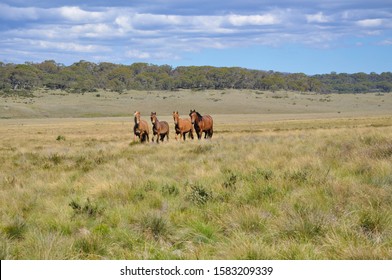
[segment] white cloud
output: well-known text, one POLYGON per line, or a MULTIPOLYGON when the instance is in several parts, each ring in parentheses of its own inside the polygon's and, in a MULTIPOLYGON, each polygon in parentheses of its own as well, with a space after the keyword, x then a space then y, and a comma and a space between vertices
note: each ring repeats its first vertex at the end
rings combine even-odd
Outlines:
POLYGON ((272 14, 266 14, 264 15, 230 15, 226 17, 227 21, 234 26, 257 25, 268 25, 277 24, 281 22, 279 18, 276 16, 272 14))
POLYGON ((67 6, 52 8, 23 7, 14 7, 0 3, 0 15, 2 19, 6 19, 15 21, 24 20, 47 20, 49 19, 56 22, 63 20, 77 22, 100 21, 105 19, 110 13, 111 9, 109 8, 102 12, 92 11, 88 11, 84 10, 79 7, 75 6, 67 6))
POLYGON ((152 56, 147 52, 143 52, 138 50, 131 50, 127 51, 125 55, 130 58, 143 59, 148 59, 152 56))
MULTIPOLYGON (((341 38, 376 35, 383 36, 392 29, 391 12, 379 9, 330 9, 317 5, 304 8, 300 6, 287 6, 271 5, 265 8, 260 5, 254 5, 252 0, 247 2, 256 9, 226 10, 209 10, 205 7, 199 7, 183 14, 180 8, 160 10, 158 6, 141 9, 137 5, 130 7, 96 7, 92 4, 88 6, 64 6, 56 7, 54 2, 51 8, 15 7, 0 3, 0 39, 0 49, 5 48, 19 50, 32 50, 52 55, 56 53, 60 58, 63 51, 68 54, 80 52, 82 57, 107 57, 145 60, 176 59, 188 52, 197 52, 204 49, 240 48, 245 46, 260 45, 278 47, 285 44, 297 44, 321 48, 337 46, 342 42, 341 38), (4 38, 13 40, 8 40, 6 44, 4 38)), ((390 40, 385 40, 384 45, 390 45, 390 40)), ((216 9, 216 2, 210 5, 216 9)))
POLYGON ((125 32, 133 30, 132 21, 131 23, 131 18, 126 16, 121 15, 121 16, 116 17, 114 21, 118 26, 120 28, 121 32, 125 32))
POLYGON ((330 17, 324 15, 323 12, 321 12, 314 14, 310 14, 306 15, 307 22, 310 23, 325 23, 330 22, 330 17))
POLYGON ((136 13, 133 17, 133 22, 138 24, 142 26, 150 26, 157 27, 155 26, 175 25, 179 25, 183 24, 186 17, 182 16, 171 15, 153 14, 142 14, 136 13))
POLYGON ((57 42, 53 41, 35 40, 20 40, 19 43, 24 43, 22 44, 28 45, 37 49, 55 50, 73 52, 91 53, 101 51, 107 51, 110 49, 109 48, 91 44, 83 44, 71 42, 57 42))
POLYGON ((383 24, 383 20, 381 19, 363 19, 365 20, 361 20, 357 21, 357 25, 358 25, 362 27, 367 27, 371 28, 374 27, 378 27, 382 25, 383 24))
POLYGON ((392 39, 388 39, 384 40, 381 42, 380 41, 380 45, 391 46, 392 46, 392 39))
POLYGON ((99 38, 107 38, 112 36, 115 35, 115 31, 112 27, 107 24, 101 23, 97 24, 86 24, 78 25, 74 26, 69 29, 70 34, 73 34, 78 37, 99 38))
POLYGON ((120 28, 122 32, 151 31, 155 30, 167 33, 173 30, 183 34, 187 33, 191 34, 195 32, 225 34, 234 32, 236 28, 244 27, 249 25, 254 26, 272 25, 281 23, 281 19, 276 15, 272 14, 258 15, 239 15, 235 14, 225 15, 184 15, 186 16, 174 15, 148 14, 140 13, 134 13, 126 15, 122 14, 117 16, 114 20, 115 24, 120 28))
POLYGON ((104 15, 102 12, 87 11, 83 10, 78 7, 70 7, 66 6, 64 7, 63 7, 51 9, 52 11, 57 13, 65 19, 73 21, 94 21, 103 19, 104 15))

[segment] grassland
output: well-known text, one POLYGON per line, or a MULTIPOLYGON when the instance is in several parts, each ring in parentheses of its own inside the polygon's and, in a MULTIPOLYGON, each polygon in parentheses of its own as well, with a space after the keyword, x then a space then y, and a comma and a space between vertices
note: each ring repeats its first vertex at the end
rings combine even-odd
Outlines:
MULTIPOLYGON (((141 144, 132 142, 132 119, 127 117, 21 119, 20 111, 9 119, 0 120, 0 216, 0 259, 392 259, 392 136, 391 95, 327 96, 278 93, 282 98, 272 98, 274 93, 245 92, 250 102, 237 97, 242 93, 230 91, 224 94, 220 92, 203 92, 205 99, 198 104, 192 92, 181 92, 177 94, 189 94, 189 99, 177 100, 183 111, 201 106, 215 117, 215 131, 212 140, 176 142, 172 130, 170 142, 158 144, 141 144), (285 110, 296 97, 299 111, 285 110), (222 114, 223 109, 219 103, 226 104, 227 114, 222 114), (208 100, 220 96, 221 101, 208 100), (258 113, 263 108, 273 110, 258 113), (261 95, 263 102, 255 103, 261 95)), ((109 100, 100 107, 95 103, 87 110, 98 112, 100 108, 110 108, 121 115, 141 107, 148 112, 160 105, 163 120, 172 121, 168 115, 173 110, 161 96, 163 92, 139 93, 142 99, 128 107, 109 100), (150 98, 160 102, 146 102, 150 98)), ((52 116, 59 117, 73 115, 84 106, 80 101, 58 104, 52 116)), ((28 107, 41 102, 56 105, 46 96, 33 98, 33 104, 20 104, 22 111, 31 108, 40 118, 46 107, 28 107)), ((105 100, 102 92, 101 97, 89 96, 94 99, 105 100)))
POLYGON ((190 109, 196 109, 209 114, 262 114, 275 120, 277 115, 285 115, 284 119, 313 118, 317 115, 323 114, 322 118, 329 117, 350 117, 384 115, 390 114, 392 106, 392 94, 385 93, 353 94, 307 94, 296 92, 269 92, 249 90, 219 90, 193 91, 189 90, 173 91, 130 91, 120 94, 113 92, 102 91, 82 94, 73 94, 62 91, 48 91, 42 90, 23 97, 6 95, 0 96, 0 119, 29 118, 66 118, 113 117, 126 117, 132 115, 134 111, 141 111, 142 115, 149 115, 152 111, 157 112, 159 116, 168 116, 175 110, 183 114, 188 114, 190 109))

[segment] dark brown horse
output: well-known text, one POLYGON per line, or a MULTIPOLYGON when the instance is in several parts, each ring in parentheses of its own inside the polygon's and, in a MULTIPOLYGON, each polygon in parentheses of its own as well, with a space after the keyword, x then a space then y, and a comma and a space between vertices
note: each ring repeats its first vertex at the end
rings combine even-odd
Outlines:
POLYGON ((154 136, 157 135, 157 137, 156 142, 159 143, 159 138, 161 142, 162 141, 163 141, 166 135, 167 141, 169 140, 169 126, 167 122, 165 121, 160 121, 157 119, 156 112, 151 112, 151 121, 153 128, 153 134, 152 141, 154 141, 154 136))
POLYGON ((149 127, 147 121, 141 119, 140 114, 140 112, 136 111, 135 110, 134 117, 134 123, 135 121, 134 128, 134 141, 136 141, 136 137, 140 137, 139 138, 141 142, 145 142, 147 140, 148 143, 149 141, 149 127))
POLYGON ((203 138, 211 138, 213 134, 213 120, 211 116, 210 115, 206 115, 202 116, 200 113, 195 111, 196 110, 191 110, 189 115, 191 119, 192 124, 193 124, 199 140, 202 136, 203 131, 205 133, 205 137, 203 138))
POLYGON ((181 119, 179 116, 178 110, 177 112, 173 112, 173 118, 175 126, 176 136, 176 141, 177 139, 177 135, 180 134, 180 141, 182 137, 185 142, 185 140, 186 133, 189 133, 189 137, 192 139, 194 139, 193 132, 193 127, 190 119, 181 119))

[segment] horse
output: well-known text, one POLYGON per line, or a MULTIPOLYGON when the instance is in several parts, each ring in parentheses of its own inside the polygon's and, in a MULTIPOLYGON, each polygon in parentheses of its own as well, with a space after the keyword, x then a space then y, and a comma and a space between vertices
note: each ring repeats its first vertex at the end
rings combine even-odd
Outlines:
POLYGON ((153 134, 152 141, 154 141, 154 136, 157 135, 157 137, 156 142, 159 143, 159 138, 161 142, 162 141, 163 141, 166 135, 167 141, 169 140, 169 126, 167 122, 165 121, 160 121, 157 119, 156 112, 151 112, 151 117, 150 115, 152 125, 153 127, 153 134))
POLYGON ((194 139, 193 132, 193 127, 190 119, 181 119, 179 116, 178 110, 177 112, 175 112, 173 110, 173 118, 175 126, 176 136, 176 141, 177 139, 177 135, 180 134, 180 141, 182 137, 185 142, 185 139, 186 133, 189 133, 189 137, 192 139, 194 139))
POLYGON ((135 121, 134 130, 134 141, 136 141, 136 137, 140 137, 139 138, 141 142, 145 142, 147 140, 148 143, 149 141, 149 127, 147 121, 141 119, 140 114, 140 112, 136 111, 135 110, 134 117, 134 123, 135 121))
POLYGON ((205 134, 205 139, 207 138, 211 138, 213 134, 213 120, 211 116, 210 115, 206 115, 202 116, 200 113, 195 111, 196 110, 191 110, 189 115, 192 123, 199 139, 201 139, 203 131, 205 134))

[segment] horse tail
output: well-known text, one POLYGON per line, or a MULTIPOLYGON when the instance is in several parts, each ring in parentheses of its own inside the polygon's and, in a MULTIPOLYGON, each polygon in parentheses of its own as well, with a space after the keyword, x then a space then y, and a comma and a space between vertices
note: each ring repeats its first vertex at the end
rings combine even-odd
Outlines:
POLYGON ((194 134, 193 136, 194 132, 194 127, 191 122, 189 133, 189 135, 192 140, 194 139, 194 134))
POLYGON ((149 141, 149 126, 147 122, 143 120, 141 121, 141 125, 142 123, 141 128, 143 128, 143 133, 145 136, 147 140, 148 143, 149 141))
POLYGON ((212 138, 213 132, 213 120, 211 116, 211 127, 210 134, 210 138, 212 138))
POLYGON ((207 117, 210 121, 212 126, 213 121, 212 117, 209 115, 207 115, 207 117))
POLYGON ((169 124, 165 121, 161 122, 163 123, 165 134, 168 142, 169 138, 169 133, 170 129, 169 128, 169 124))
POLYGON ((169 130, 169 125, 166 121, 162 122, 164 123, 165 128, 167 132, 168 134, 170 129, 169 130))

